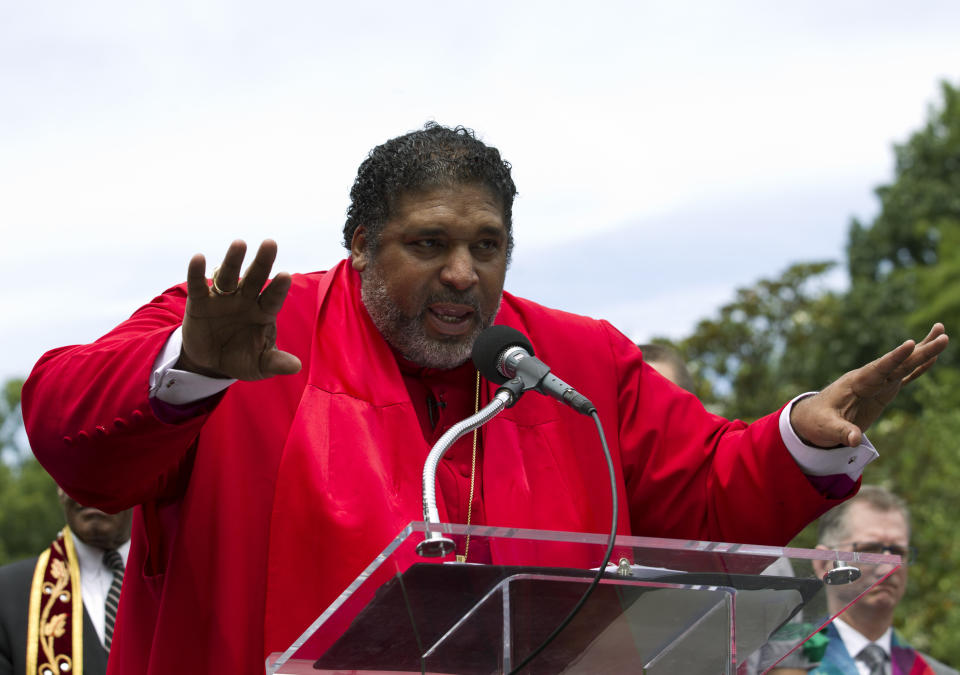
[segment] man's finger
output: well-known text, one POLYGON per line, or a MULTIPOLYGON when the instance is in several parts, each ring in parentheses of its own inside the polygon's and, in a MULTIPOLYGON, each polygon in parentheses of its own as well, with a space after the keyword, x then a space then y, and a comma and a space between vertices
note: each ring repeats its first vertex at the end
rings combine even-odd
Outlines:
POLYGON ((863 432, 857 425, 848 425, 844 431, 845 436, 842 442, 849 447, 858 447, 862 441, 863 432))
POLYGON ((930 368, 936 361, 938 357, 934 355, 934 357, 922 364, 916 368, 902 379, 902 384, 906 384, 916 379, 930 368))
POLYGON ((275 241, 268 239, 262 242, 253 261, 247 270, 240 284, 240 290, 242 295, 247 298, 256 298, 269 277, 277 252, 277 245, 275 241))
POLYGON ((209 290, 206 279, 206 268, 205 257, 201 254, 196 254, 191 259, 188 265, 187 280, 187 287, 188 297, 193 298, 203 298, 209 296, 209 290))
POLYGON ((942 323, 935 323, 927 335, 920 343, 921 345, 930 342, 934 340, 941 335, 945 334, 945 328, 942 323))
POLYGON ((902 379, 911 376, 916 369, 927 364, 931 364, 947 346, 949 341, 946 335, 940 334, 929 341, 925 341, 917 345, 909 356, 891 372, 890 379, 902 379))
POLYGON ((822 448, 830 448, 840 446, 855 447, 861 443, 862 432, 856 423, 843 417, 835 408, 834 404, 828 400, 816 401, 816 398, 826 393, 826 390, 813 397, 799 401, 795 404, 791 414, 791 423, 797 435, 807 443, 822 448))
POLYGON ((266 377, 277 375, 286 375, 298 373, 302 366, 301 362, 298 357, 288 352, 281 351, 275 348, 267 350, 261 355, 260 364, 261 373, 266 377))
POLYGON ((856 447, 861 443, 862 437, 862 431, 856 424, 839 416, 829 424, 825 425, 823 430, 825 437, 822 443, 823 447, 839 446, 856 447))
MULTIPOLYGON (((867 378, 865 384, 874 385, 880 385, 889 380, 896 370, 914 353, 917 344, 912 340, 909 340, 855 372, 861 377, 867 378)), ((912 368, 903 371, 908 373, 912 368)))
POLYGON ((292 279, 288 273, 278 273, 260 295, 258 302, 261 310, 268 314, 275 316, 280 310, 292 283, 292 279))
POLYGON ((242 240, 237 239, 233 241, 229 246, 221 264, 214 273, 214 280, 218 289, 224 294, 231 294, 237 290, 242 263, 246 253, 246 243, 242 240))

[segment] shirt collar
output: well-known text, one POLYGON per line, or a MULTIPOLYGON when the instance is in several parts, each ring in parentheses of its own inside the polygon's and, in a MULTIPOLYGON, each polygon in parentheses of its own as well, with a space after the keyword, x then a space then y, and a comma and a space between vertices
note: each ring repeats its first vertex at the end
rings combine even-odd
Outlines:
POLYGON ((849 654, 854 658, 869 644, 875 644, 881 647, 889 658, 891 656, 892 634, 893 630, 891 625, 877 640, 871 641, 854 628, 844 621, 842 617, 839 617, 833 622, 849 654))
MULTIPOLYGON (((103 560, 104 550, 87 544, 82 541, 71 531, 81 573, 99 571, 103 566, 103 560)), ((116 549, 120 554, 124 564, 126 567, 130 546, 130 541, 129 539, 116 549)))

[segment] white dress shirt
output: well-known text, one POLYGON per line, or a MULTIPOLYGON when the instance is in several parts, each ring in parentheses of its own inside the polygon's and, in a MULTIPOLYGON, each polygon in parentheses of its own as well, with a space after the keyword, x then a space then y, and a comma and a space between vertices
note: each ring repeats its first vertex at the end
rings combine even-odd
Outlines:
MULTIPOLYGON (((79 566, 81 593, 83 604, 94 626, 100 643, 104 644, 105 601, 113 580, 113 572, 104 566, 103 561, 104 550, 89 545, 79 540, 77 536, 71 532, 79 566)), ((130 546, 129 539, 117 549, 126 567, 130 546)))
POLYGON ((834 624, 848 652, 855 662, 860 675, 869 675, 869 669, 867 665, 856 657, 868 644, 875 644, 883 649, 889 662, 891 657, 892 635, 893 630, 890 626, 878 640, 871 641, 841 618, 835 619, 834 624))

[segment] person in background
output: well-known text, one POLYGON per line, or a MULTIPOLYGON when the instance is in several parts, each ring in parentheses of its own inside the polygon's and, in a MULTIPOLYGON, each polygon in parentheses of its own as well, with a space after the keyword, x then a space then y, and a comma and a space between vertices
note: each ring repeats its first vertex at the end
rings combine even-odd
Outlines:
POLYGON ((0 567, 0 675, 34 675, 38 673, 97 675, 105 675, 124 569, 130 545, 132 509, 111 514, 79 504, 58 488, 67 524, 48 549, 37 557, 16 562, 0 567))
MULTIPOLYGON (((818 549, 900 555, 904 563, 894 570, 888 565, 864 566, 860 579, 850 584, 826 586, 828 608, 831 616, 853 602, 866 586, 888 576, 848 608, 823 631, 829 639, 822 661, 812 672, 819 675, 957 675, 958 671, 909 647, 893 628, 894 611, 906 592, 909 566, 916 552, 910 545, 910 518, 906 503, 898 496, 880 486, 864 485, 855 497, 829 511, 819 520, 818 549)), ((814 561, 814 571, 822 577, 830 567, 829 561, 814 561)))
POLYGON ((693 378, 683 359, 675 349, 666 345, 652 343, 639 345, 646 363, 667 379, 688 392, 694 393, 695 386, 693 378))

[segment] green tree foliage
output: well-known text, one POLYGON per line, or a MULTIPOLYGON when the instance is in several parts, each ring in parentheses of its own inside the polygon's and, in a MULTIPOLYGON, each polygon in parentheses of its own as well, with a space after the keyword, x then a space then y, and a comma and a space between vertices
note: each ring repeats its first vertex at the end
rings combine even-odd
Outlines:
MULTIPOLYGON (((848 248, 848 266, 852 285, 847 298, 847 308, 857 319, 870 325, 870 331, 861 331, 847 357, 852 365, 902 338, 905 329, 914 334, 927 330, 933 321, 943 321, 948 327, 960 325, 960 157, 960 90, 944 82, 941 88, 942 104, 930 108, 928 122, 904 143, 895 146, 895 174, 894 181, 875 190, 882 209, 870 225, 854 220, 851 226, 848 248)), ((953 349, 941 358, 952 366, 960 365, 960 352, 953 349)))
MULTIPOLYGON (((921 338, 936 320, 955 331, 960 327, 960 90, 944 83, 941 105, 931 107, 927 124, 894 149, 896 159, 894 181, 877 189, 881 210, 871 223, 852 221, 846 254, 851 286, 844 292, 831 291, 822 283, 831 263, 794 264, 779 277, 738 291, 734 301, 722 307, 715 317, 699 322, 693 334, 677 345, 698 380, 698 391, 707 405, 723 414, 753 421, 803 391, 821 388, 842 373, 865 364, 910 337, 921 338)), ((868 434, 882 454, 864 473, 864 482, 884 484, 905 498, 912 508, 913 543, 922 551, 919 563, 910 569, 910 588, 899 608, 896 624, 910 641, 950 664, 960 665, 960 591, 960 543, 954 535, 953 511, 958 505, 960 423, 960 349, 952 345, 929 374, 908 386, 868 434)), ((792 542, 801 548, 816 545, 815 527, 810 526, 792 542)))
POLYGON ((20 407, 20 394, 24 380, 17 378, 6 380, 0 387, 0 460, 5 459, 9 462, 15 462, 23 458, 27 454, 22 432, 23 425, 20 407))
POLYGON ((720 308, 716 317, 700 321, 693 334, 676 345, 698 379, 698 394, 705 403, 725 416, 753 420, 770 412, 775 402, 788 400, 798 393, 822 386, 823 378, 832 374, 818 357, 823 333, 831 327, 838 303, 837 295, 826 289, 825 276, 836 264, 825 261, 792 265, 778 278, 760 281, 751 287, 738 290, 734 301, 720 308))
MULTIPOLYGON (((895 180, 877 189, 881 210, 869 226, 855 220, 851 227, 848 252, 851 286, 845 310, 870 330, 861 330, 856 345, 845 357, 858 360, 879 352, 909 335, 920 336, 937 320, 955 332, 960 325, 960 89, 943 82, 940 103, 930 109, 927 123, 904 143, 895 147, 895 180)), ((867 480, 884 483, 906 498, 912 509, 913 540, 921 551, 920 563, 911 570, 910 591, 898 611, 898 624, 916 644, 953 665, 960 664, 960 594, 956 571, 960 568, 960 544, 956 540, 952 517, 957 504, 956 486, 960 480, 960 464, 956 461, 960 432, 960 351, 954 344, 941 357, 935 369, 907 389, 895 408, 871 432, 871 438, 885 455, 868 469, 867 480)))
MULTIPOLYGON (((960 482, 960 464, 956 460, 956 448, 960 433, 960 411, 943 395, 944 383, 932 379, 915 382, 915 392, 921 411, 918 415, 899 410, 882 420, 872 437, 884 456, 869 468, 869 481, 885 484, 906 499, 911 508, 912 540, 919 550, 919 562, 911 568, 908 594, 897 610, 897 624, 915 645, 952 664, 960 664, 960 644, 956 638, 960 629, 960 585, 956 582, 960 566, 960 544, 955 536, 956 526, 953 520, 957 503, 957 486, 960 482)), ((957 370, 947 373, 947 379, 957 378, 957 370)))
POLYGON ((48 546, 64 524, 64 516, 56 492, 56 484, 35 459, 31 458, 12 468, 0 462, 0 564, 35 555, 48 546))
POLYGON ((4 383, 0 400, 0 564, 35 555, 48 546, 63 525, 64 517, 56 493, 55 482, 27 451, 19 402, 23 380, 13 379, 4 383))

